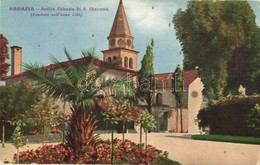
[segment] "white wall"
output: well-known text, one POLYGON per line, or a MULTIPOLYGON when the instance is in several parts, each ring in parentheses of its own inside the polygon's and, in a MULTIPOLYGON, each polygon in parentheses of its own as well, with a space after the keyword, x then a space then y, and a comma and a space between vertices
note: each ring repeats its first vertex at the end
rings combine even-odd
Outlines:
POLYGON ((203 83, 202 83, 200 78, 196 78, 190 85, 188 91, 188 132, 191 133, 199 133, 199 129, 198 124, 196 121, 197 117, 197 115, 201 107, 201 106, 203 99, 202 91, 203 89, 203 83))

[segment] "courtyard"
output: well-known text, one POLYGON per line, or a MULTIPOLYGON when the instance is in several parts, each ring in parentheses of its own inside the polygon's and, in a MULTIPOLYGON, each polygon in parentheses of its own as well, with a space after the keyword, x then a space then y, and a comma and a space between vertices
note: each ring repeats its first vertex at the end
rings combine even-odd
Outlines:
MULTIPOLYGON (((148 144, 155 146, 159 149, 169 152, 169 158, 177 161, 184 165, 214 165, 218 164, 225 165, 258 165, 260 162, 260 146, 258 145, 232 143, 218 142, 206 141, 192 140, 190 134, 168 133, 149 133, 148 136, 148 144)), ((12 162, 12 158, 16 151, 12 144, 7 143, 4 148, 0 148, 0 165, 5 161, 12 162)), ((139 140, 139 133, 130 133, 126 134, 126 138, 136 142, 140 141, 139 140)), ((43 144, 29 144, 19 150, 35 149, 43 144)), ((103 133, 99 135, 103 139, 108 139, 111 135, 107 133, 103 133)), ((115 134, 115 138, 122 139, 122 134, 115 134)))

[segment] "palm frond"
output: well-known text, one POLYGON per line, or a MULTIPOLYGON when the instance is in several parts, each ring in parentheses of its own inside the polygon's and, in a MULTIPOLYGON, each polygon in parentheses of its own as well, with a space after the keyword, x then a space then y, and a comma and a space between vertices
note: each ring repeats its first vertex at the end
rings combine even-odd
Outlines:
POLYGON ((44 71, 39 63, 34 63, 36 64, 29 63, 31 64, 24 64, 24 68, 27 73, 29 73, 28 79, 29 78, 35 81, 39 85, 45 84, 45 87, 40 87, 43 88, 47 88, 52 89, 50 88, 55 88, 57 87, 59 83, 56 81, 52 75, 54 73, 44 71))

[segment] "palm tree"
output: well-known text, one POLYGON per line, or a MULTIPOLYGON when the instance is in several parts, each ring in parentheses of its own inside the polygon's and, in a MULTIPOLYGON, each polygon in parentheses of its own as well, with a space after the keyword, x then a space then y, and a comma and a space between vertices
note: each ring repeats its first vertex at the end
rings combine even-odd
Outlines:
POLYGON ((32 64, 25 64, 24 67, 30 79, 34 81, 41 91, 53 98, 60 99, 65 102, 69 102, 71 105, 72 112, 68 123, 70 128, 66 138, 68 146, 74 149, 76 156, 80 155, 86 149, 86 145, 93 145, 94 148, 98 141, 98 136, 94 134, 95 125, 96 121, 94 116, 90 114, 95 108, 98 98, 99 92, 108 88, 113 87, 114 83, 120 81, 109 80, 102 82, 98 85, 97 82, 103 73, 115 66, 119 62, 115 62, 111 64, 104 63, 100 66, 94 65, 99 62, 95 56, 95 49, 91 49, 88 51, 82 53, 82 58, 77 60, 72 60, 72 58, 68 51, 64 49, 68 62, 60 62, 52 55, 51 58, 52 64, 46 67, 44 67, 38 63, 32 64))

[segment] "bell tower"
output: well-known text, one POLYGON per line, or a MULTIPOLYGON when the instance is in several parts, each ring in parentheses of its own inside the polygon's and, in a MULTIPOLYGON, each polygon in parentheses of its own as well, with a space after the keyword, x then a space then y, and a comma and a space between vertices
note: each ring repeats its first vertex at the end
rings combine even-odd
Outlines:
POLYGON ((122 0, 120 0, 119 4, 114 20, 109 36, 107 37, 108 41, 108 50, 101 51, 103 52, 103 60, 107 62, 111 62, 114 60, 120 59, 121 61, 120 67, 121 66, 125 68, 137 71, 137 56, 139 52, 133 50, 133 41, 134 37, 131 34, 130 30, 125 11, 122 0))

